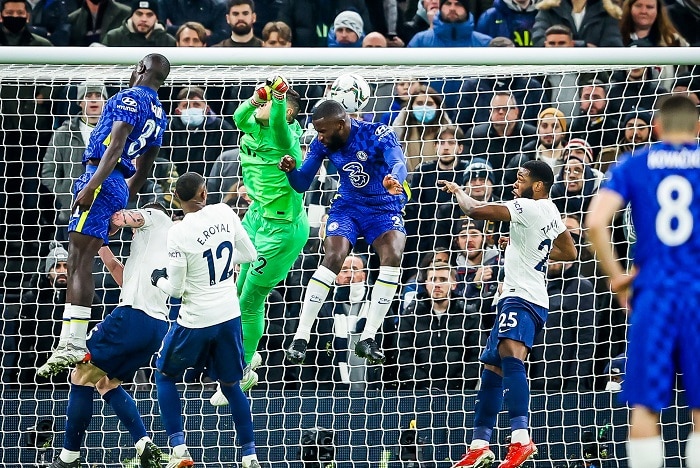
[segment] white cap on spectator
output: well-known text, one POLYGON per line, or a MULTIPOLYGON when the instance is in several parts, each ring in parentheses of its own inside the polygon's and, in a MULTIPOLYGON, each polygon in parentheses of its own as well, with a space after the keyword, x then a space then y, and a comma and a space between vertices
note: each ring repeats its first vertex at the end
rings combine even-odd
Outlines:
POLYGON ((342 12, 337 15, 334 21, 334 30, 341 28, 346 28, 351 30, 357 34, 358 38, 362 37, 363 33, 364 24, 361 16, 356 12, 349 10, 347 10, 342 12))
POLYGON ((98 81, 86 81, 78 85, 77 90, 77 100, 82 100, 89 93, 95 92, 101 94, 105 100, 108 96, 105 88, 103 83, 98 81))

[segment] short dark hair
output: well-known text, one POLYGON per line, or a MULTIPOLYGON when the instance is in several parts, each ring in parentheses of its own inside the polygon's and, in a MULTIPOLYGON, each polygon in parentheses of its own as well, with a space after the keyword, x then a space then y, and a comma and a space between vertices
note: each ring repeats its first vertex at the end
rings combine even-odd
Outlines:
POLYGON ((343 120, 347 114, 346 110, 339 102, 329 99, 321 102, 314 110, 312 116, 312 120, 328 119, 335 118, 343 120))
POLYGON ((530 174, 530 177, 533 182, 542 181, 548 193, 554 182, 554 175, 551 166, 546 162, 539 160, 531 160, 524 163, 521 167, 528 170, 530 174))
POLYGON ((206 101, 204 88, 196 87, 188 87, 180 90, 177 95, 177 101, 181 101, 185 99, 191 99, 197 97, 204 101, 206 101))
POLYGON ((24 4, 27 11, 27 13, 31 13, 32 10, 31 5, 28 0, 2 0, 0 3, 0 10, 4 9, 5 5, 8 3, 22 3, 24 4))
POLYGON ((171 217, 171 214, 168 209, 159 202, 155 201, 156 202, 151 202, 146 204, 141 208, 146 209, 153 209, 158 210, 164 213, 169 217, 171 217))
POLYGON ((561 24, 555 24, 546 29, 545 33, 545 37, 552 34, 560 34, 570 36, 568 37, 573 38, 573 33, 571 29, 565 25, 561 24))
POLYGON ((446 125, 441 127, 437 135, 437 140, 441 140, 445 139, 444 134, 451 134, 453 138, 460 144, 464 138, 464 134, 459 126, 453 125, 446 125))
POLYGON ((232 7, 242 5, 248 5, 250 6, 252 11, 255 12, 255 4, 253 0, 228 0, 227 9, 227 14, 229 13, 232 7))
POLYGON ((176 183, 175 190, 177 198, 183 202, 189 201, 196 196, 199 190, 205 183, 205 179, 199 174, 192 172, 187 172, 178 178, 176 183))
POLYGON ((661 101, 659 115, 660 120, 664 131, 695 133, 697 126, 699 116, 698 109, 693 101, 686 96, 678 94, 666 97, 661 101))

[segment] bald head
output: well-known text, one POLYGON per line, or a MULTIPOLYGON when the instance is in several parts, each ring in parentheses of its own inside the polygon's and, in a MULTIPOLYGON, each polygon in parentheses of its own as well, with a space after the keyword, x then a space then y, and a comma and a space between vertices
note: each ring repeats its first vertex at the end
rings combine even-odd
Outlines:
POLYGON ((377 32, 371 32, 363 39, 362 44, 362 48, 387 48, 387 41, 385 37, 381 33, 377 32))
POLYGON ((150 54, 143 58, 144 65, 146 66, 146 73, 151 73, 155 79, 159 81, 161 85, 164 83, 170 72, 170 62, 166 57, 160 54, 150 54))
POLYGON ((130 81, 130 86, 137 86, 135 85, 147 86, 157 90, 163 85, 170 72, 170 61, 163 55, 154 53, 145 56, 136 66, 132 73, 130 81))

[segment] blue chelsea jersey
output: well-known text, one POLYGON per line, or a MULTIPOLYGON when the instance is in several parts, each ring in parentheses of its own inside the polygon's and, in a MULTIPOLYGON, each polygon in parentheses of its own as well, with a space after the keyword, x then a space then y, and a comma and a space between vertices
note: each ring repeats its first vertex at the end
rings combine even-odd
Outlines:
POLYGON ((307 158, 325 157, 329 159, 338 170, 340 181, 338 193, 342 198, 370 205, 392 204, 398 201, 406 202, 406 195, 398 197, 387 192, 383 185, 383 178, 392 172, 392 167, 385 157, 385 153, 390 149, 395 147, 400 149, 400 145, 395 134, 391 128, 381 123, 374 123, 351 119, 351 130, 346 144, 339 150, 332 152, 316 139, 311 143, 307 158))
POLYGON ((155 91, 147 87, 138 86, 121 91, 107 101, 101 116, 95 128, 92 132, 87 146, 83 156, 83 164, 92 159, 97 160, 101 159, 110 143, 112 126, 114 122, 121 121, 133 125, 133 130, 128 136, 121 156, 116 167, 128 178, 135 174, 134 159, 143 154, 151 148, 161 146, 164 132, 167 126, 167 117, 155 91))
POLYGON ((641 269, 637 280, 648 280, 656 284, 667 279, 686 277, 696 281, 700 274, 700 148, 697 144, 676 145, 660 142, 624 156, 620 163, 610 170, 604 187, 618 193, 631 207, 632 218, 637 238, 635 249, 635 263, 641 269))

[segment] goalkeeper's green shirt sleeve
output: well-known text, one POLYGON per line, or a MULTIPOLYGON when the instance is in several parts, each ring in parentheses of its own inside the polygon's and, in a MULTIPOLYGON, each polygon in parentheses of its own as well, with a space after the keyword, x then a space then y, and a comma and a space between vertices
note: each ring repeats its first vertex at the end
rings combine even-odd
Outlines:
POLYGON ((234 113, 233 118, 237 128, 244 133, 251 134, 258 133, 260 126, 255 119, 255 112, 257 108, 247 99, 238 106, 234 113))
POLYGON ((286 97, 279 99, 273 97, 269 123, 272 130, 271 134, 273 142, 273 146, 283 150, 290 148, 294 142, 292 136, 289 124, 286 119, 287 104, 286 97))

